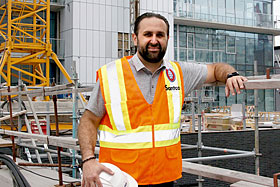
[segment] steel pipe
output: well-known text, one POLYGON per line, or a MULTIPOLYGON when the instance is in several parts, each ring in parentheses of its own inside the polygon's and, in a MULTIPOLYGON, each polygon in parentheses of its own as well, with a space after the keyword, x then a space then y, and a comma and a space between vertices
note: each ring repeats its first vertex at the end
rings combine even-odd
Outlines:
POLYGON ((236 154, 230 155, 214 156, 205 157, 195 158, 190 158, 182 159, 183 161, 196 162, 207 161, 216 160, 220 160, 231 159, 236 158, 251 157, 255 156, 255 152, 252 152, 248 153, 236 154))
MULTIPOLYGON (((56 164, 42 163, 18 163, 19 166, 32 166, 47 167, 57 167, 60 165, 56 164)), ((62 167, 72 167, 72 165, 68 164, 61 164, 62 167)))
MULTIPOLYGON (((12 112, 12 106, 11 99, 11 95, 9 95, 8 97, 10 112, 9 110, 10 119, 11 129, 13 132, 14 128, 13 120, 12 117, 13 119, 12 112)), ((16 162, 16 155, 15 144, 15 140, 14 136, 11 136, 12 144, 12 151, 13 161, 16 162)), ((12 91, 10 90, 10 86, 8 86, 8 92, 12 91)))
POLYGON ((251 151, 245 151, 232 149, 222 148, 212 147, 206 146, 202 146, 202 149, 205 150, 209 150, 218 151, 226 153, 235 153, 240 154, 247 153, 251 153, 251 151))
MULTIPOLYGON (((46 111, 44 112, 36 111, 37 116, 39 114, 40 115, 53 114, 54 116, 54 112, 46 111)), ((72 114, 72 111, 61 111, 59 112, 57 113, 59 114, 72 114)), ((31 116, 33 116, 33 112, 27 112, 26 115, 31 116)), ((11 113, 7 112, 2 112, 3 115, 8 115, 11 113)))
POLYGON ((191 145, 185 144, 181 144, 181 150, 186 150, 197 149, 197 145, 191 145))
MULTIPOLYGON (((227 153, 234 153, 238 154, 247 153, 251 153, 251 151, 245 151, 232 149, 222 148, 214 147, 206 146, 202 145, 201 149, 204 150, 209 150, 222 152, 227 153)), ((197 149, 197 145, 181 144, 182 150, 189 149, 197 149)))
MULTIPOLYGON (((61 147, 57 146, 58 163, 58 167, 59 181, 59 185, 62 186, 63 184, 62 170, 61 165, 61 149, 62 151, 61 147)), ((57 138, 59 135, 59 126, 58 121, 57 106, 57 96, 55 95, 53 95, 53 99, 54 109, 55 117, 56 133, 57 138)))

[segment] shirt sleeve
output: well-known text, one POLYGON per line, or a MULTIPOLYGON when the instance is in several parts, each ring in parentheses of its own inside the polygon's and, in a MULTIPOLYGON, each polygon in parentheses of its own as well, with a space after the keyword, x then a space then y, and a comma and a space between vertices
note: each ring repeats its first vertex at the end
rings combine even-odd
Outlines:
POLYGON ((180 65, 182 70, 183 75, 185 96, 187 96, 192 91, 201 87, 203 87, 202 86, 206 80, 208 71, 207 70, 207 66, 204 64, 200 64, 183 62, 179 62, 180 65))
POLYGON ((98 80, 94 87, 93 91, 92 91, 87 107, 86 105, 86 109, 90 111, 95 114, 95 115, 99 117, 103 117, 105 113, 105 108, 104 104, 105 104, 101 91, 100 84, 99 80, 98 80))

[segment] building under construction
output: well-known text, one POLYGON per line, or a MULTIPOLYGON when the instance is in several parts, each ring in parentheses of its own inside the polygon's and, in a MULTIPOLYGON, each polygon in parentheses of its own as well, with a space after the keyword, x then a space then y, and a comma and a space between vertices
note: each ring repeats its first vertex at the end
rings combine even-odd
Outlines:
MULTIPOLYGON (((170 38, 165 58, 186 63, 190 62, 203 64, 219 62, 226 62, 235 67, 238 72, 249 79, 240 95, 225 97, 223 84, 204 85, 202 89, 193 91, 185 100, 181 120, 181 135, 183 159, 183 178, 177 181, 175 186, 278 186, 277 177, 280 171, 280 165, 277 161, 280 155, 279 145, 280 123, 280 69, 279 46, 274 49, 275 37, 280 35, 279 21, 273 8, 276 1, 270 0, 152 0, 94 0, 90 1, 74 0, 0 0, 0 35, 1 115, 0 120, 1 150, 5 155, 0 155, 1 163, 0 176, 6 186, 43 186, 66 185, 79 186, 81 181, 81 158, 77 132, 79 120, 85 109, 87 101, 96 82, 96 71, 105 64, 124 56, 133 55, 135 51, 131 37, 135 18, 145 12, 153 12, 160 13, 168 19, 170 26, 170 38), (13 178, 9 175, 12 170, 13 178)), ((97 147, 95 154, 99 152, 97 147)))

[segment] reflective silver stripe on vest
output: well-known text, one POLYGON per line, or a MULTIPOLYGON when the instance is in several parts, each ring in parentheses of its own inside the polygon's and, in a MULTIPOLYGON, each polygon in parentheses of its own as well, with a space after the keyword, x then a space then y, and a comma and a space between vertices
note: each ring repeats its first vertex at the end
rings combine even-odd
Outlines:
POLYGON ((171 140, 179 137, 180 135, 180 129, 178 128, 176 129, 165 130, 155 131, 155 141, 162 141, 171 140))
POLYGON ((121 99, 120 88, 119 83, 117 70, 116 65, 116 63, 112 63, 112 64, 107 65, 107 73, 108 79, 109 91, 111 99, 111 107, 113 119, 115 123, 117 130, 124 131, 122 130, 126 130, 124 122, 121 104, 121 99))
POLYGON ((105 131, 100 131, 100 140, 108 142, 121 143, 139 143, 148 142, 152 142, 152 132, 142 132, 132 133, 120 135, 116 135, 112 133, 105 131))

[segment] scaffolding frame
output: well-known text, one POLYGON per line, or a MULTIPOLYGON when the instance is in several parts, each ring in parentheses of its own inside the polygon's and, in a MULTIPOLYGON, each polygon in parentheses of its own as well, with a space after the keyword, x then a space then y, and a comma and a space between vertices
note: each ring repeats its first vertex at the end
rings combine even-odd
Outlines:
MULTIPOLYGON (((214 147, 204 146, 202 143, 202 133, 199 127, 198 136, 198 140, 199 140, 197 145, 188 145, 182 144, 182 150, 187 149, 198 149, 198 158, 190 158, 193 160, 182 159, 184 166, 185 161, 189 161, 202 163, 202 161, 222 159, 237 158, 256 156, 256 159, 258 159, 260 155, 258 155, 256 149, 253 151, 246 151, 214 147), (220 151, 231 153, 229 155, 225 155, 212 157, 202 157, 202 151, 203 149, 207 150, 220 151)), ((78 88, 72 84, 66 85, 61 85, 53 87, 48 87, 38 88, 34 90, 28 90, 9 92, 0 92, 0 96, 15 95, 15 94, 24 95, 26 94, 36 96, 47 96, 68 93, 74 93, 91 91, 94 87, 88 87, 78 88)), ((60 147, 65 147, 74 150, 79 150, 78 142, 77 138, 65 139, 58 137, 54 137, 46 135, 39 135, 27 133, 10 131, 0 129, 0 134, 5 134, 14 136, 18 136, 24 138, 31 138, 39 140, 41 142, 46 143, 49 145, 54 145, 60 147)), ((76 158, 80 159, 81 157, 74 152, 68 153, 64 152, 60 150, 55 151, 45 147, 43 148, 36 145, 31 146, 21 143, 18 144, 21 146, 31 148, 48 152, 56 153, 60 152, 62 156, 63 155, 68 156, 73 158, 73 160, 76 158)), ((244 85, 252 90, 256 81, 249 81, 244 85)), ((255 136, 255 147, 258 147, 258 136, 255 136)), ((198 180, 201 187, 203 180, 201 175, 198 180)), ((99 154, 99 147, 96 147, 95 154, 99 154)), ((201 115, 199 115, 199 126, 201 127, 201 115)), ((276 86, 277 88, 280 84, 280 79, 277 79, 278 83, 276 86)), ((259 165, 256 164, 256 169, 259 173, 259 165)), ((71 166, 77 169, 77 165, 73 162, 74 165, 71 166)), ((201 101, 201 98, 199 94, 198 101, 201 101)), ((255 117, 258 118, 257 111, 255 117)), ((76 96, 72 99, 78 99, 76 96)), ((257 127, 254 132, 258 131, 257 127)), ((57 165, 53 165, 53 167, 57 167, 57 165)), ((259 82, 263 81, 262 78, 259 82)), ((261 88, 257 87, 256 90, 261 88)), ((259 124, 254 124, 257 126, 259 124)), ((61 168, 61 163, 59 164, 61 168)), ((9 116, 12 118, 12 115, 9 116)), ((58 171, 61 172, 61 169, 58 171)), ((72 102, 76 102, 75 100, 72 102)), ((24 111, 24 115, 26 115, 24 111)), ((75 109, 75 107, 72 108, 75 109)), ((254 122, 257 123, 257 121, 254 122)))
MULTIPOLYGON (((198 115, 198 140, 197 145, 183 145, 183 149, 198 149, 198 158, 192 158, 182 159, 183 161, 196 162, 202 165, 202 161, 218 160, 225 159, 239 158, 248 157, 255 157, 255 174, 259 176, 260 174, 260 156, 261 156, 259 144, 259 127, 258 123, 259 119, 258 110, 258 89, 275 89, 280 88, 280 79, 278 75, 270 76, 269 70, 265 76, 258 76, 257 67, 257 63, 255 60, 254 65, 254 76, 252 77, 248 81, 244 83, 246 89, 254 89, 255 113, 254 117, 255 121, 255 127, 254 131, 255 139, 255 147, 253 151, 249 151, 235 150, 223 148, 204 146, 202 142, 202 131, 201 129, 202 125, 201 120, 202 116, 201 111, 201 104, 202 98, 199 90, 198 95, 198 99, 197 104, 198 112, 197 117, 198 115), (229 153, 234 153, 228 155, 216 156, 202 157, 202 149, 208 150, 219 151, 229 153), (257 84, 265 85, 265 87, 259 86, 257 84)), ((202 187, 202 182, 204 181, 200 175, 199 175, 197 180, 199 184, 199 187, 202 187)), ((196 111, 192 110, 192 116, 195 117, 195 112, 196 111)), ((243 119, 245 119, 245 112, 243 108, 243 119)), ((219 86, 221 84, 215 84, 215 86, 219 86)), ((246 129, 246 126, 242 127, 246 129)), ((192 104, 194 101, 192 99, 192 104)))
MULTIPOLYGON (((37 127, 39 131, 39 134, 33 134, 30 127, 27 117, 27 110, 19 112, 13 114, 12 110, 12 106, 10 105, 10 120, 12 123, 12 118, 16 116, 24 115, 25 122, 27 127, 28 133, 20 132, 15 132, 12 127, 12 131, 0 129, 0 134, 5 134, 10 135, 13 139, 14 135, 19 137, 18 145, 24 147, 26 149, 30 148, 35 149, 36 157, 39 162, 38 166, 47 166, 44 164, 42 164, 40 156, 38 150, 44 151, 46 152, 50 162, 51 163, 46 165, 49 167, 58 167, 59 183, 60 187, 63 185, 62 174, 62 170, 61 155, 67 156, 72 158, 72 165, 71 165, 73 177, 77 178, 76 174, 76 170, 80 167, 77 159, 81 159, 81 156, 76 153, 77 150, 79 150, 78 141, 76 137, 77 120, 79 118, 77 109, 78 105, 78 99, 83 102, 82 98, 77 96, 79 92, 83 92, 92 91, 93 87, 86 87, 78 88, 77 78, 74 78, 76 84, 74 85, 73 83, 64 85, 60 85, 52 87, 46 87, 38 88, 34 90, 27 90, 25 84, 23 90, 20 89, 10 93, 10 86, 8 86, 8 92, 4 92, 3 88, 0 93, 0 97, 5 96, 17 95, 19 96, 26 95, 28 99, 29 103, 31 103, 30 95, 35 96, 41 96, 45 97, 49 96, 53 96, 54 110, 55 119, 56 127, 56 136, 59 136, 58 114, 57 107, 57 100, 56 95, 59 94, 70 93, 74 93, 73 102, 73 135, 71 139, 67 138, 55 137, 48 135, 44 135, 41 127, 35 110, 32 104, 30 104, 31 109, 34 116, 37 127), (50 153, 56 153, 58 158, 58 164, 54 164, 51 157, 50 153), (28 145, 21 142, 21 138, 26 138, 31 139, 33 145, 28 145), (40 147, 36 144, 35 139, 40 142, 44 143, 44 148, 40 147), (57 150, 48 149, 48 145, 57 146, 57 150), (62 151, 62 147, 70 149, 70 153, 62 151)), ((15 148, 13 148, 13 160, 16 161, 15 154, 15 148)), ((14 141, 12 141, 13 147, 15 147, 14 141)), ((31 155, 29 160, 31 162, 31 155)), ((28 165, 35 165, 32 163, 28 165)), ((76 73, 74 77, 78 75, 76 73)), ((50 114, 47 111, 46 114, 50 114)), ((17 86, 19 88, 22 86, 17 86)), ((6 116, 5 119, 9 116, 6 116)))

